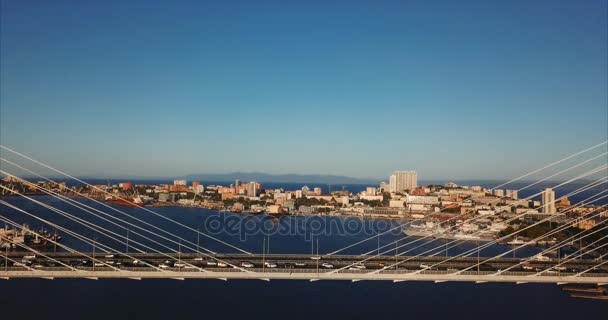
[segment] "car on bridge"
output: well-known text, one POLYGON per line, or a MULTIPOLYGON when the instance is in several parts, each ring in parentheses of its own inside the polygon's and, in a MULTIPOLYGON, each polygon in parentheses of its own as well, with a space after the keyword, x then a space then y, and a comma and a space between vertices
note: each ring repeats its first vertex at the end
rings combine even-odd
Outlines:
POLYGON ((241 267, 248 268, 252 268, 255 266, 251 263, 246 261, 242 261, 244 262, 241 262, 241 267))
POLYGON ((328 269, 333 269, 334 267, 334 265, 329 263, 323 263, 322 262, 321 267, 328 269))

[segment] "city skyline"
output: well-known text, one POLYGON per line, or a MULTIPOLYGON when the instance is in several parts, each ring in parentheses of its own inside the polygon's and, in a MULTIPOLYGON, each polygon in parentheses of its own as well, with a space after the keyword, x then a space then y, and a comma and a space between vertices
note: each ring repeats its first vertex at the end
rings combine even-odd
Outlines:
POLYGON ((424 180, 508 179, 607 139, 606 2, 512 2, 490 6, 481 1, 435 4, 384 2, 380 4, 309 2, 305 4, 224 4, 191 1, 171 8, 151 1, 143 11, 134 3, 80 3, 65 0, 31 6, 17 2, 2 2, 0 65, 0 143, 81 176, 120 176, 151 177, 239 171, 278 174, 324 174, 377 179, 399 169, 415 169, 424 180), (165 18, 179 15, 179 23, 165 18))

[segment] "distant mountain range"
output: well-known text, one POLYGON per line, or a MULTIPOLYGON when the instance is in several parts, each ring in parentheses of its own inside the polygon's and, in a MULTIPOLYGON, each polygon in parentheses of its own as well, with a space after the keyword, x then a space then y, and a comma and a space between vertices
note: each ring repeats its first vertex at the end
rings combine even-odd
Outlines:
POLYGON ((306 174, 272 174, 256 172, 232 172, 234 173, 210 174, 192 174, 180 177, 189 181, 197 180, 204 181, 233 181, 237 179, 245 182, 250 181, 280 183, 317 183, 340 184, 359 184, 372 183, 377 184, 380 180, 369 178, 356 178, 344 176, 332 175, 306 174))

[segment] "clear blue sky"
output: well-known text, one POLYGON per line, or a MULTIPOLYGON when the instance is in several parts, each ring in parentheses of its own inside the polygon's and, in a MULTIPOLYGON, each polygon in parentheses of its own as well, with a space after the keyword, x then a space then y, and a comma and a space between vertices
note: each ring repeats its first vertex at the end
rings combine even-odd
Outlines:
POLYGON ((600 1, 233 1, 2 1, 1 19, 1 143, 79 175, 111 175, 166 176, 208 172, 261 171, 271 173, 316 173, 380 178, 399 168, 417 170, 423 179, 508 178, 607 139, 607 1, 600 1))

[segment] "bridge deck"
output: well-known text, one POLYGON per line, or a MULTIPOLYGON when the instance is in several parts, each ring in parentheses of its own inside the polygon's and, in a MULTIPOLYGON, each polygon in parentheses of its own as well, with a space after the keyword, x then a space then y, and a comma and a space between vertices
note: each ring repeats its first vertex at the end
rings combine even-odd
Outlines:
MULTIPOLYGON (((121 254, 96 253, 95 258, 109 265, 94 267, 91 261, 81 254, 63 252, 55 253, 43 253, 50 258, 37 255, 33 260, 29 252, 9 252, 5 259, 0 259, 0 278, 89 278, 93 279, 112 278, 128 278, 137 279, 160 278, 199 279, 264 279, 315 280, 353 280, 430 281, 442 282, 449 281, 497 282, 582 283, 608 283, 608 272, 605 264, 578 276, 577 274, 601 263, 594 259, 574 260, 562 265, 564 269, 558 271, 550 269, 561 260, 528 261, 526 270, 519 265, 522 261, 518 258, 498 258, 485 262, 489 257, 460 257, 440 264, 447 257, 367 256, 351 256, 347 255, 321 256, 319 260, 313 260, 311 255, 285 254, 262 255, 258 254, 219 254, 211 256, 203 256, 194 253, 182 254, 145 253, 121 254), (369 259, 361 264, 364 269, 352 270, 346 267, 365 259, 369 259), (219 267, 209 261, 224 261, 230 265, 219 267), (245 260, 254 266, 250 268, 241 267, 245 260), (271 260, 276 265, 271 268, 263 264, 271 260), (18 263, 27 260, 31 269, 18 263), (396 263, 400 263, 398 267, 383 269, 396 263), (500 270, 514 266, 518 266, 505 272, 500 270), (332 267, 324 268, 322 263, 329 263, 332 267), (168 263, 161 269, 157 266, 168 263), (51 264, 54 259, 66 265, 55 262, 51 264), (425 266, 437 266, 430 269, 425 266), (134 258, 139 260, 136 264, 134 258)), ((92 252, 83 254, 92 257, 92 252)))
POLYGON ((50 271, 46 270, 26 271, 0 271, 0 278, 6 279, 19 278, 45 278, 49 279, 62 278, 115 279, 219 279, 223 280, 234 279, 250 279, 273 280, 277 279, 290 280, 338 280, 359 281, 363 280, 406 281, 467 282, 501 282, 524 283, 553 283, 564 284, 568 283, 587 284, 608 284, 608 275, 591 274, 579 276, 568 274, 558 276, 552 275, 542 275, 536 276, 532 273, 518 272, 506 272, 500 275, 493 275, 493 272, 465 272, 457 274, 434 271, 426 271, 421 273, 407 272, 384 271, 380 273, 372 274, 368 272, 345 271, 333 273, 328 270, 319 270, 319 272, 308 270, 272 270, 252 269, 247 272, 240 271, 236 269, 229 269, 218 271, 198 271, 194 272, 176 271, 131 271, 127 270, 113 271, 50 271))

